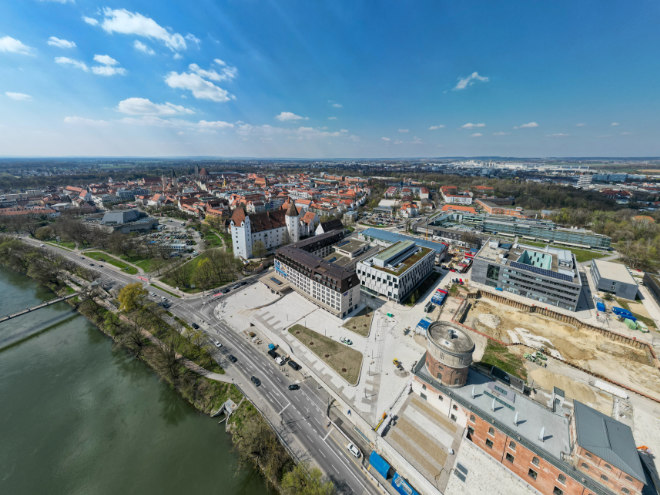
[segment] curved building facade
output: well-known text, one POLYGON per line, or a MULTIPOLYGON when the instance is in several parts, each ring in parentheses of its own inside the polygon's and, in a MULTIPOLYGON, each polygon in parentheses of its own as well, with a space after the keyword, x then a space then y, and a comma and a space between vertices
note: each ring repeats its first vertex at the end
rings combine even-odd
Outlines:
POLYGON ((459 387, 465 385, 468 375, 468 369, 472 361, 472 356, 475 346, 471 338, 461 329, 449 323, 438 321, 431 324, 427 330, 426 357, 426 366, 431 375, 444 385, 450 387, 459 387))

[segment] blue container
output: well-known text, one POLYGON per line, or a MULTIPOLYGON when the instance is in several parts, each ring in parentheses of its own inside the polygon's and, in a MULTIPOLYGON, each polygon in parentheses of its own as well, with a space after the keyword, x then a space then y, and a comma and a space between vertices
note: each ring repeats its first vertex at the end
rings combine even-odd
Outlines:
POLYGON ((606 308, 603 302, 597 302, 596 305, 597 310, 604 313, 605 311, 606 313, 606 308))
POLYGON ((411 487, 411 485, 402 477, 397 473, 395 473, 392 479, 392 485, 400 494, 405 495, 419 495, 417 491, 411 487))

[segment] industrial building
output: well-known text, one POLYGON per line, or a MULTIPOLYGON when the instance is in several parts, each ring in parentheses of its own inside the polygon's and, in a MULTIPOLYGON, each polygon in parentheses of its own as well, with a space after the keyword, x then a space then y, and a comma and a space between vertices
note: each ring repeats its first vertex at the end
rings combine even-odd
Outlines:
POLYGON ((594 259, 591 263, 591 273, 594 284, 598 290, 612 293, 619 297, 631 300, 635 300, 638 290, 638 285, 625 265, 594 259))
POLYGON ((576 311, 582 288, 582 284, 574 255, 570 251, 551 247, 540 248, 517 243, 509 244, 490 239, 475 256, 471 273, 471 280, 499 290, 506 291, 536 300, 543 304, 553 305, 565 309, 576 311))
POLYGON ((592 248, 610 249, 611 237, 599 234, 583 229, 572 229, 560 228, 553 221, 536 219, 524 219, 513 216, 503 216, 476 214, 472 214, 464 212, 444 212, 434 218, 428 225, 447 227, 455 225, 472 227, 473 231, 515 237, 517 236, 533 240, 592 248))
POLYGON ((630 427, 603 414, 577 401, 573 401, 573 409, 565 399, 563 391, 554 389, 551 407, 531 399, 524 381, 495 368, 481 370, 471 366, 474 344, 466 331, 445 322, 432 323, 427 332, 426 353, 413 368, 412 391, 449 419, 468 431, 464 441, 470 441, 515 475, 540 493, 550 495, 583 495, 640 494, 649 481, 642 465, 630 427))
POLYGON ((357 263, 357 274, 362 288, 368 292, 385 296, 400 303, 419 285, 428 277, 433 270, 435 262, 435 252, 428 248, 417 245, 414 241, 406 240, 395 243, 378 254, 357 263))
POLYGON ((126 210, 106 212, 101 220, 101 225, 116 232, 120 232, 126 234, 134 232, 146 232, 155 228, 159 224, 157 220, 146 215, 145 213, 135 209, 126 210))
POLYGON ((309 238, 290 245, 279 248, 276 253, 274 264, 276 277, 280 278, 287 283, 296 291, 322 308, 339 317, 344 317, 357 308, 360 301, 360 285, 356 272, 323 259, 333 250, 332 246, 343 238, 343 231, 336 230, 309 238))

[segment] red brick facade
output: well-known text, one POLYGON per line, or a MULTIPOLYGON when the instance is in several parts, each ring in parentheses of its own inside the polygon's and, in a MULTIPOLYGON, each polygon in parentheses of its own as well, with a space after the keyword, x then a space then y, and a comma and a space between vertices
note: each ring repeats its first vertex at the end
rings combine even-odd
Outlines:
POLYGON ((616 493, 631 494, 640 494, 643 488, 643 483, 617 468, 609 464, 594 454, 577 445, 576 454, 576 458, 578 465, 578 469, 616 493))
POLYGON ((468 368, 466 367, 458 369, 447 366, 442 364, 431 356, 430 352, 426 352, 426 365, 430 373, 444 385, 451 387, 462 386, 466 383, 468 375, 468 368))

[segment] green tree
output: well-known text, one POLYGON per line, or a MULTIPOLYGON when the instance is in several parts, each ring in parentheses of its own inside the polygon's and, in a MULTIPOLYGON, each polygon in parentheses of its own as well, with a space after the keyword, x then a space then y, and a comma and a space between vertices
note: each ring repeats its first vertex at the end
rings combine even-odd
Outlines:
POLYGON ((322 472, 316 467, 309 469, 304 464, 300 463, 283 475, 281 484, 282 490, 285 495, 331 495, 335 493, 335 487, 331 481, 324 479, 322 472))
POLYGON ((261 258, 265 257, 266 253, 266 247, 263 241, 257 240, 253 245, 253 253, 254 257, 261 258))
POLYGON ((148 291, 144 289, 141 283, 137 282, 125 286, 120 290, 117 298, 120 304, 120 310, 127 312, 133 311, 139 308, 143 305, 147 295, 148 295, 148 291))

